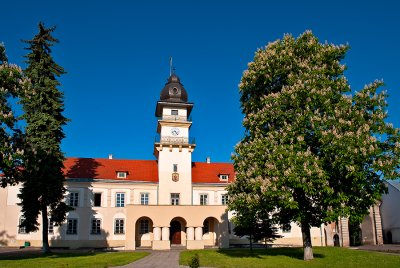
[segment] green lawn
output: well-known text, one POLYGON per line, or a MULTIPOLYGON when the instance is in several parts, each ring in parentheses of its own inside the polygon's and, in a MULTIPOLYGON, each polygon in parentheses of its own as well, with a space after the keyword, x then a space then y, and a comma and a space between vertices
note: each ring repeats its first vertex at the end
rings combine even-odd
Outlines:
POLYGON ((150 253, 144 252, 112 252, 108 253, 54 253, 46 255, 38 254, 29 254, 17 256, 0 256, 0 267, 15 267, 19 268, 28 267, 38 267, 42 268, 49 267, 55 268, 62 267, 102 267, 118 266, 130 263, 148 255, 150 253))
POLYGON ((280 268, 289 267, 338 267, 342 268, 351 267, 361 267, 359 268, 376 267, 380 268, 389 267, 400 267, 400 255, 389 254, 334 247, 313 247, 314 256, 314 260, 305 262, 303 259, 303 250, 300 248, 279 248, 255 249, 252 254, 249 249, 204 250, 190 251, 185 251, 180 254, 180 264, 187 265, 195 253, 199 254, 200 266, 221 267, 269 267, 276 267, 280 268))

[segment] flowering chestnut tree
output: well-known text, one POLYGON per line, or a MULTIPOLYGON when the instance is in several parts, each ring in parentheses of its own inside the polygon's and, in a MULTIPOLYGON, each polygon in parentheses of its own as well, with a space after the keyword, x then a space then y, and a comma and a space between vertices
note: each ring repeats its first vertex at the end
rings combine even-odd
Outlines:
POLYGON ((10 100, 17 97, 23 89, 29 82, 29 80, 25 78, 20 67, 14 64, 10 64, 6 55, 4 44, 0 43, 0 174, 3 174, 0 178, 0 186, 5 187, 9 184, 14 184, 18 179, 19 172, 18 168, 21 164, 23 150, 22 149, 22 133, 15 126, 18 119, 14 114, 10 100))
POLYGON ((242 123, 246 129, 245 136, 236 146, 233 158, 236 172, 236 181, 229 186, 230 201, 228 207, 240 215, 245 214, 248 203, 254 211, 257 204, 261 210, 266 199, 273 205, 272 217, 283 223, 289 220, 294 221, 301 227, 305 260, 313 259, 310 229, 344 216, 361 217, 385 190, 383 179, 393 179, 399 177, 400 131, 387 122, 386 102, 387 94, 379 89, 384 83, 380 81, 375 81, 352 95, 347 79, 343 74, 346 66, 340 63, 349 49, 347 45, 322 44, 309 30, 295 38, 288 34, 255 53, 254 61, 249 63, 240 83, 241 105, 245 117, 242 123))

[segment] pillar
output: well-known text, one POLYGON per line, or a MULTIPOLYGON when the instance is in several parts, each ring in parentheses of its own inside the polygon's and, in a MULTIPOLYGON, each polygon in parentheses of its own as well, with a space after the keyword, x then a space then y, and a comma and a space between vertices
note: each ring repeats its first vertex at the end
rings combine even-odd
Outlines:
POLYGON ((153 230, 153 238, 154 236, 153 240, 160 241, 161 239, 161 228, 159 227, 154 227, 153 230))
POLYGON ((194 232, 194 227, 188 227, 187 230, 187 240, 195 240, 194 237, 195 237, 194 232))
POLYGON ((169 234, 169 227, 162 227, 162 240, 165 241, 169 241, 170 237, 169 239, 170 232, 169 234))
POLYGON ((203 231, 202 227, 196 227, 195 230, 195 240, 202 240, 203 232, 203 231))

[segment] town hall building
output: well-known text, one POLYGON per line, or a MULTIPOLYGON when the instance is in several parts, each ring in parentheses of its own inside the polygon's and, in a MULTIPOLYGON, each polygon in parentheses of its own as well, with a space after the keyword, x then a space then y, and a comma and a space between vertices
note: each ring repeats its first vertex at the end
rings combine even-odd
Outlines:
MULTIPOLYGON (((162 90, 156 105, 157 131, 159 138, 154 144, 154 152, 155 160, 130 160, 114 159, 111 155, 107 158, 67 158, 64 163, 67 189, 66 202, 75 209, 68 213, 66 222, 58 227, 51 223, 48 230, 50 246, 76 248, 84 247, 113 248, 132 250, 143 247, 159 250, 167 250, 175 246, 191 249, 202 249, 206 247, 226 248, 236 244, 244 243, 243 239, 234 235, 231 220, 232 213, 228 211, 226 206, 228 198, 226 186, 235 180, 233 163, 212 163, 209 158, 204 162, 192 162, 192 154, 197 147, 190 135, 192 103, 188 101, 188 94, 177 75, 172 74, 162 90)), ((33 233, 26 233, 24 228, 17 227, 22 218, 18 196, 20 185, 0 189, 0 246, 22 246, 28 244, 41 247, 41 230, 33 233)), ((311 229, 313 246, 333 245, 334 234, 340 237, 341 245, 348 245, 348 230, 345 223, 332 228, 328 225, 311 229)), ((278 231, 283 237, 274 242, 278 244, 289 245, 302 245, 301 230, 295 223, 278 231)))

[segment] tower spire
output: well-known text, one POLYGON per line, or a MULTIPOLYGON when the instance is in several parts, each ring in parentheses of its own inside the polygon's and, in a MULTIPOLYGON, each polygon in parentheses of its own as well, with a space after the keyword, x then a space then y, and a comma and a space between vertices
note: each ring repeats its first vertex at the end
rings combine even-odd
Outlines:
POLYGON ((170 56, 170 72, 169 76, 171 76, 173 71, 172 58, 172 56, 170 56))

